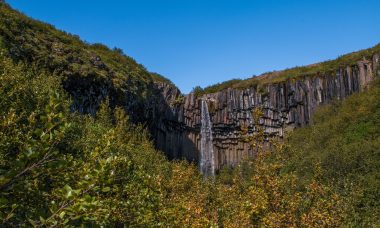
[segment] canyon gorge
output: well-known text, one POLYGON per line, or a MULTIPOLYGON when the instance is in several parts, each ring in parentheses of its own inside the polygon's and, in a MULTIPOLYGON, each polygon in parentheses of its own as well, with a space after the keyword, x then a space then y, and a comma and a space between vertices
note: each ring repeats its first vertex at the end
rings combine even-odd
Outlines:
POLYGON ((158 83, 157 86, 161 92, 163 100, 160 105, 158 118, 152 126, 152 133, 158 149, 164 151, 169 158, 174 159, 182 158, 199 163, 201 156, 201 149, 206 145, 202 137, 202 118, 202 107, 207 104, 210 115, 212 134, 207 140, 212 140, 212 150, 214 154, 215 169, 217 170, 224 166, 236 166, 243 158, 254 157, 256 148, 251 148, 248 143, 242 140, 242 127, 248 128, 248 134, 255 134, 256 129, 253 123, 252 110, 256 107, 260 108, 264 114, 259 122, 265 131, 266 138, 275 137, 283 138, 288 132, 295 128, 307 125, 312 121, 312 116, 318 106, 329 103, 335 100, 341 100, 354 93, 365 90, 369 82, 373 80, 375 76, 379 74, 379 54, 374 54, 371 60, 362 59, 355 64, 339 68, 330 74, 319 74, 293 78, 280 82, 264 84, 261 88, 254 86, 243 89, 230 88, 213 93, 197 96, 193 93, 183 96, 177 88, 164 83, 158 83))
POLYGON ((8 10, 6 21, 13 17, 22 19, 13 20, 19 26, 11 26, 4 21, 5 27, 0 30, 3 36, 2 45, 9 57, 16 62, 23 62, 37 68, 45 69, 59 77, 63 88, 71 96, 71 111, 95 116, 101 103, 108 101, 111 108, 122 107, 128 115, 132 123, 147 126, 157 149, 163 151, 169 159, 184 159, 198 164, 202 163, 201 151, 204 151, 203 162, 209 166, 204 172, 213 172, 224 166, 236 166, 242 159, 255 156, 255 148, 251 148, 242 138, 242 128, 247 128, 249 136, 256 133, 251 111, 259 107, 264 113, 259 124, 264 128, 266 138, 277 137, 282 138, 292 129, 308 125, 312 120, 312 116, 318 106, 342 99, 354 93, 363 91, 378 73, 380 45, 346 55, 344 60, 340 59, 328 61, 303 67, 307 70, 319 68, 307 73, 299 72, 295 75, 289 74, 285 77, 279 78, 281 71, 274 72, 255 77, 257 83, 240 88, 229 86, 211 93, 192 93, 185 95, 169 80, 160 75, 149 72, 141 65, 117 49, 112 50, 101 44, 90 44, 83 42, 77 37, 56 30, 52 27, 29 19, 14 12, 4 6, 4 10, 8 10), (41 27, 43 32, 35 33, 41 27), (202 134, 206 139, 202 140, 202 134), (23 25, 27 22, 28 26, 23 25))

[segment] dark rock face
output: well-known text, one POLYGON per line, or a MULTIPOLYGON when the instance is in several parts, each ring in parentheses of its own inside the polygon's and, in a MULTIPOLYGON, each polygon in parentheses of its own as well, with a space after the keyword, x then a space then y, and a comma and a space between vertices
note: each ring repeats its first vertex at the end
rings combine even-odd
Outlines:
MULTIPOLYGON (((150 126, 150 129, 157 148, 165 152, 169 159, 174 159, 185 158, 191 161, 196 161, 198 158, 198 152, 200 147, 194 144, 199 136, 199 127, 195 128, 189 125, 185 124, 183 104, 179 105, 174 104, 179 101, 177 100, 183 99, 187 101, 187 97, 183 97, 178 89, 170 85, 163 83, 156 83, 156 87, 160 92, 161 96, 155 96, 156 100, 149 105, 154 109, 150 126)), ((193 111, 200 111, 199 109, 193 111)))
MULTIPOLYGON (((255 150, 242 140, 241 126, 247 126, 250 134, 255 132, 251 111, 256 107, 260 107, 265 114, 260 120, 260 124, 264 127, 267 137, 282 137, 293 128, 305 126, 312 121, 312 115, 319 105, 328 103, 335 99, 340 100, 356 92, 363 91, 375 75, 380 75, 379 62, 379 55, 374 55, 371 61, 366 60, 360 61, 355 65, 339 69, 332 75, 317 75, 294 79, 279 83, 266 85, 263 92, 251 87, 245 90, 229 89, 211 94, 204 95, 202 98, 207 100, 213 126, 213 142, 217 169, 225 165, 234 166, 243 158, 254 156, 255 150)), ((179 91, 164 84, 157 85, 163 96, 158 115, 151 129, 158 148, 166 153, 169 158, 184 158, 194 162, 198 161, 200 146, 200 126, 201 98, 196 98, 193 93, 184 97, 184 101, 179 105, 173 106, 172 102, 180 96, 179 91)))
MULTIPOLYGON (((199 97, 192 94, 183 96, 175 86, 164 83, 139 84, 135 82, 129 82, 128 87, 137 87, 136 91, 149 91, 145 97, 136 93, 116 89, 111 79, 88 76, 84 77, 73 75, 64 80, 63 86, 73 97, 72 109, 84 113, 95 114, 101 102, 108 98, 112 107, 122 106, 130 116, 133 122, 146 124, 148 126, 157 148, 165 153, 169 159, 185 159, 198 163, 201 143, 200 133, 201 125, 201 99, 206 99, 212 124, 213 136, 213 150, 215 154, 215 164, 216 170, 225 165, 234 166, 244 158, 255 156, 255 150, 242 140, 242 126, 247 127, 249 134, 254 134, 255 130, 251 111, 257 107, 263 109, 264 115, 259 122, 264 128, 267 137, 282 137, 293 128, 305 126, 312 121, 312 115, 318 106, 336 99, 341 100, 353 93, 363 91, 375 75, 380 75, 380 57, 377 53, 371 60, 363 60, 354 65, 339 69, 332 75, 318 75, 288 80, 280 83, 265 85, 261 90, 254 87, 242 90, 236 89, 229 89, 199 97)), ((102 60, 95 55, 91 60, 94 66, 103 67, 102 60)))

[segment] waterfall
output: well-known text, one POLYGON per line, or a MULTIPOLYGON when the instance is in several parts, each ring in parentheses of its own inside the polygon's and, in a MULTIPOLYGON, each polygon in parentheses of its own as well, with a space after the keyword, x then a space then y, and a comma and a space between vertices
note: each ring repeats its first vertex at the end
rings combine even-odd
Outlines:
POLYGON ((214 176, 215 172, 215 161, 213 149, 212 123, 211 122, 207 104, 205 100, 201 99, 201 139, 200 162, 200 170, 202 174, 206 177, 210 176, 214 176))

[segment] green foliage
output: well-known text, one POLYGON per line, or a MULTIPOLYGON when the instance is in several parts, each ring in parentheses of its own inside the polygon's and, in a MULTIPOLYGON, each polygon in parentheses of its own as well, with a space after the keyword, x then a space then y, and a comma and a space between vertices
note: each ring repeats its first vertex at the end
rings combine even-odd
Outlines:
POLYGON ((151 73, 151 75, 153 79, 155 82, 159 82, 174 86, 175 86, 170 80, 161 75, 157 73, 151 73))
POLYGON ((254 76, 245 80, 237 79, 230 80, 210 86, 205 88, 202 94, 213 93, 224 90, 228 88, 235 88, 239 89, 256 88, 271 83, 277 83, 285 81, 290 79, 294 79, 293 80, 308 76, 329 75, 334 75, 337 69, 355 65, 359 61, 365 59, 370 60, 375 53, 380 53, 380 43, 371 48, 358 51, 341 56, 334 60, 325 61, 320 63, 304 66, 291 68, 280 71, 276 71, 264 73, 259 76, 254 76))
POLYGON ((306 66, 296 67, 288 69, 281 71, 269 73, 267 77, 264 77, 261 83, 265 84, 268 83, 274 83, 284 81, 290 79, 294 79, 307 76, 324 75, 334 75, 337 69, 355 65, 359 61, 365 59, 370 60, 375 53, 380 53, 380 44, 378 44, 371 48, 362 50, 344 55, 339 57, 334 60, 325 61, 323 62, 306 66))
POLYGON ((231 88, 243 89, 252 87, 257 88, 258 84, 259 84, 259 80, 255 79, 249 80, 234 79, 206 87, 204 89, 199 86, 196 86, 193 90, 197 97, 201 96, 205 94, 209 94, 214 93, 231 88))
POLYGON ((378 126, 380 126, 380 84, 378 78, 370 89, 362 93, 353 95, 343 102, 338 102, 321 108, 313 118, 314 125, 295 131, 289 138, 289 144, 292 149, 292 158, 288 163, 288 169, 296 171, 304 183, 309 182, 316 173, 315 164, 320 164, 320 171, 321 181, 332 185, 335 190, 346 197, 350 202, 351 209, 347 222, 352 226, 366 226, 377 224, 380 219, 380 205, 378 201, 380 197, 380 178, 379 174, 380 162, 380 130, 378 126))
POLYGON ((8 59, 1 57, 0 100, 1 111, 0 130, 0 190, 0 220, 3 225, 16 226, 30 225, 39 226, 94 224, 156 224, 159 218, 156 212, 162 206, 162 187, 158 181, 169 176, 170 164, 163 155, 155 151, 145 130, 140 126, 132 126, 122 109, 110 110, 107 102, 102 105, 96 117, 82 116, 69 113, 69 104, 55 77, 35 74, 21 65, 16 66, 8 59))
POLYGON ((171 102, 171 106, 177 106, 183 104, 185 100, 185 97, 182 95, 179 96, 174 100, 171 102))
POLYGON ((338 226, 342 223, 345 211, 344 208, 345 205, 341 197, 337 194, 328 186, 321 183, 317 180, 314 180, 307 185, 299 187, 299 178, 295 172, 290 172, 286 170, 286 162, 290 158, 290 154, 284 144, 272 139, 272 150, 265 150, 263 146, 266 143, 265 138, 264 129, 260 126, 259 119, 264 115, 260 109, 255 109, 252 114, 254 118, 254 124, 257 129, 257 133, 253 135, 248 135, 248 131, 244 131, 246 135, 245 139, 249 142, 251 146, 257 150, 257 157, 253 160, 249 160, 243 161, 236 169, 223 169, 217 180, 218 223, 220 226, 233 227, 260 226, 277 227, 313 227, 338 226))
POLYGON ((204 90, 202 87, 198 86, 197 86, 193 88, 191 92, 192 93, 193 93, 195 97, 199 97, 203 95, 204 93, 205 95, 204 90))
POLYGON ((139 64, 133 59, 127 56, 119 48, 110 49, 105 45, 96 43, 91 45, 81 41, 78 36, 72 35, 56 29, 52 26, 32 19, 12 9, 6 4, 0 2, 0 51, 16 62, 22 62, 29 65, 39 71, 44 71, 62 78, 64 81, 90 79, 105 84, 110 85, 111 89, 116 92, 119 103, 127 99, 126 92, 140 99, 148 97, 152 91, 152 83, 157 82, 164 82, 169 83, 174 86, 169 80, 160 75, 148 72, 145 67, 139 64))
POLYGON ((204 94, 208 94, 213 93, 230 88, 235 84, 243 80, 239 79, 231 79, 233 80, 229 80, 222 83, 218 83, 214 85, 210 86, 207 87, 203 89, 204 94))
POLYGON ((252 79, 243 80, 231 86, 234 88, 241 89, 252 88, 250 87, 257 89, 259 84, 259 80, 256 78, 250 78, 252 79))
MULTIPOLYGON (((205 226, 266 225, 271 226, 317 224, 322 221, 327 225, 339 224, 341 220, 340 199, 328 187, 315 183, 300 190, 296 189, 297 178, 293 173, 278 175, 288 157, 282 148, 278 153, 265 153, 254 161, 248 161, 237 168, 222 175, 213 183, 203 179, 195 166, 184 162, 170 162, 160 153, 154 149, 147 133, 141 126, 130 124, 127 116, 121 108, 110 109, 107 99, 100 107, 96 117, 80 115, 69 112, 69 102, 56 77, 47 75, 40 75, 21 65, 15 66, 8 58, 2 58, 1 65, 2 72, 0 83, 1 90, 0 102, 2 114, 0 140, 0 220, 3 226, 68 226, 95 225, 114 226, 123 224, 129 226, 186 226, 190 224, 197 226, 205 226), (315 199, 316 205, 305 205, 304 199, 315 199), (337 218, 330 221, 324 214, 326 211, 337 218), (332 204, 338 209, 333 211, 332 204)), ((262 142, 263 134, 257 134, 252 140, 262 142)), ((261 115, 259 111, 254 115, 261 115)))
MULTIPOLYGON (((47 209, 43 199, 45 190, 50 188, 51 169, 57 175, 62 166, 66 163, 64 158, 59 152, 59 148, 64 146, 64 138, 70 126, 65 117, 68 112, 68 102, 64 100, 60 92, 55 79, 44 75, 34 75, 30 72, 25 73, 23 65, 15 66, 7 59, 1 58, 0 63, 2 69, 0 87, 1 94, 0 103, 1 117, 0 132, 0 148, 2 161, 0 170, 1 208, 0 217, 3 222, 14 221, 10 224, 21 224, 21 218, 15 215, 21 211, 27 211, 30 216, 41 216, 44 212, 36 209, 47 209)), ((24 216, 23 220, 28 219, 24 216)))

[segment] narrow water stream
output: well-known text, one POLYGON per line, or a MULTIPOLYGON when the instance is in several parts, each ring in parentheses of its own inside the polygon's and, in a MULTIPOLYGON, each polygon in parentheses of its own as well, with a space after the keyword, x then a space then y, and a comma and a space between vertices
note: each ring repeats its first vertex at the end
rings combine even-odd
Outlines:
POLYGON ((209 114, 207 102, 203 99, 202 98, 201 105, 201 139, 200 162, 200 170, 202 174, 206 177, 213 176, 215 175, 215 161, 213 147, 212 125, 209 114))

